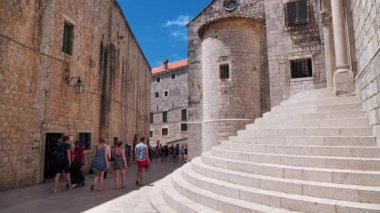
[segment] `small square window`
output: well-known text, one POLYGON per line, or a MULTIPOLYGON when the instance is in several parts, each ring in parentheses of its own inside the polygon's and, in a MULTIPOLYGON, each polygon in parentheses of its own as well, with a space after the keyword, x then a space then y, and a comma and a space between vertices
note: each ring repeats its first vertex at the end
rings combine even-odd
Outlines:
POLYGON ((291 78, 301 78, 312 77, 312 60, 309 58, 305 59, 303 59, 291 60, 290 62, 291 78))
POLYGON ((73 48, 74 32, 74 25, 70 24, 71 23, 64 22, 63 38, 62 51, 67 54, 72 55, 73 48))
POLYGON ((168 115, 167 111, 164 111, 163 114, 163 123, 167 123, 168 121, 168 115))
POLYGON ((164 96, 167 97, 168 95, 168 91, 164 91, 164 96))
POLYGON ((173 73, 171 76, 171 80, 172 78, 174 80, 176 77, 175 73, 174 75, 173 73))
POLYGON ((150 130, 149 135, 150 138, 153 138, 154 136, 153 130, 150 130))
POLYGON ((167 136, 168 134, 168 128, 162 128, 162 136, 167 136))
POLYGON ((187 131, 188 129, 188 127, 186 123, 182 123, 184 124, 181 124, 181 132, 187 131))
POLYGON ((157 77, 156 82, 159 83, 160 81, 160 77, 157 77))
POLYGON ((79 133, 79 142, 82 147, 86 150, 90 150, 91 148, 91 133, 79 133))
POLYGON ((159 98, 159 93, 157 91, 155 94, 155 98, 159 98))
POLYGON ((229 79, 229 64, 221 64, 219 67, 220 74, 220 78, 223 82, 224 81, 229 79))

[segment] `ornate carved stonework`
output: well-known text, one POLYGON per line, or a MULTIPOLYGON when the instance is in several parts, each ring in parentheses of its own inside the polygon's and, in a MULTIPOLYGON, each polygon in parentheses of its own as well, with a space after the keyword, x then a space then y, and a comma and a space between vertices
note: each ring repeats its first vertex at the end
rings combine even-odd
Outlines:
POLYGON ((324 27, 325 26, 326 26, 332 23, 332 16, 330 12, 326 10, 322 12, 321 15, 321 21, 324 27))

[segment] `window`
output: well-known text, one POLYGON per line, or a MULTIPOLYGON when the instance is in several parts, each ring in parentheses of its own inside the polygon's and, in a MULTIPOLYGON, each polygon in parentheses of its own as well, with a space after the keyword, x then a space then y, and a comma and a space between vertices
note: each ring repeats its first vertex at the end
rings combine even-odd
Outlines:
POLYGON ((224 5, 225 10, 230 11, 232 11, 236 9, 238 5, 237 1, 235 0, 225 0, 224 5))
POLYGON ((159 93, 157 91, 155 94, 155 98, 159 98, 159 93))
POLYGON ((86 150, 90 150, 91 148, 91 133, 79 133, 79 142, 82 147, 86 150))
POLYGON ((181 120, 183 121, 187 121, 187 109, 182 109, 181 112, 181 120))
POLYGON ((176 77, 175 73, 174 75, 173 73, 171 76, 171 80, 172 78, 174 80, 176 77))
POLYGON ((309 58, 305 59, 303 59, 291 60, 290 62, 291 78, 299 78, 312 77, 312 60, 309 58))
POLYGON ((188 127, 186 123, 182 123, 181 126, 181 132, 187 131, 188 129, 188 127))
POLYGON ((154 121, 154 114, 152 113, 150 113, 150 123, 153 123, 154 121))
POLYGON ((156 82, 159 83, 160 81, 160 77, 157 77, 156 82))
POLYGON ((162 136, 167 136, 168 134, 168 128, 162 128, 162 136))
POLYGON ((154 137, 153 130, 150 130, 149 135, 150 138, 153 138, 154 137))
POLYGON ((163 122, 166 123, 167 123, 168 117, 167 113, 168 115, 167 111, 164 111, 163 114, 163 122))
POLYGON ((228 78, 229 80, 229 64, 222 64, 219 66, 220 74, 220 79, 223 81, 227 80, 228 78))
POLYGON ((73 48, 74 30, 74 25, 70 24, 66 22, 64 24, 63 38, 63 42, 62 51, 67 54, 72 55, 73 48))
POLYGON ((310 4, 309 0, 294 0, 285 4, 284 11, 285 9, 285 22, 287 27, 298 27, 307 25, 310 21, 310 4))
POLYGON ((164 91, 164 96, 167 97, 168 95, 168 91, 164 91))

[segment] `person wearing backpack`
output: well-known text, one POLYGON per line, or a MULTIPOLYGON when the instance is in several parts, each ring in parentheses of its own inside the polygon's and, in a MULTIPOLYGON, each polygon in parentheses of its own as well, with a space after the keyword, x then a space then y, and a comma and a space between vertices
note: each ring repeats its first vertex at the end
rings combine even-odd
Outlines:
POLYGON ((72 189, 70 174, 71 158, 71 154, 70 145, 68 144, 69 138, 70 137, 64 136, 62 142, 58 142, 58 144, 57 148, 54 153, 54 168, 55 172, 54 185, 54 192, 60 191, 60 185, 59 187, 60 177, 61 173, 64 173, 67 184, 66 185, 68 189, 72 189))

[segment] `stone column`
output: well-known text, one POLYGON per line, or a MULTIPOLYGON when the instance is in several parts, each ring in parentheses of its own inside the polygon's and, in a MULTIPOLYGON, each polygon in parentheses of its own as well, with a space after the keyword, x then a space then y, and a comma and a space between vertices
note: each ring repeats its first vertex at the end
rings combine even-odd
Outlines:
POLYGON ((349 58, 348 57, 347 37, 346 30, 345 13, 344 0, 332 0, 331 3, 334 38, 335 55, 336 69, 334 75, 334 91, 337 96, 344 95, 349 95, 354 93, 354 76, 352 70, 350 70, 349 58))
POLYGON ((324 9, 320 16, 322 16, 321 21, 323 25, 324 39, 325 47, 326 77, 327 83, 327 87, 330 88, 334 87, 333 75, 335 70, 335 56, 333 38, 332 19, 330 11, 328 5, 324 5, 324 9))

